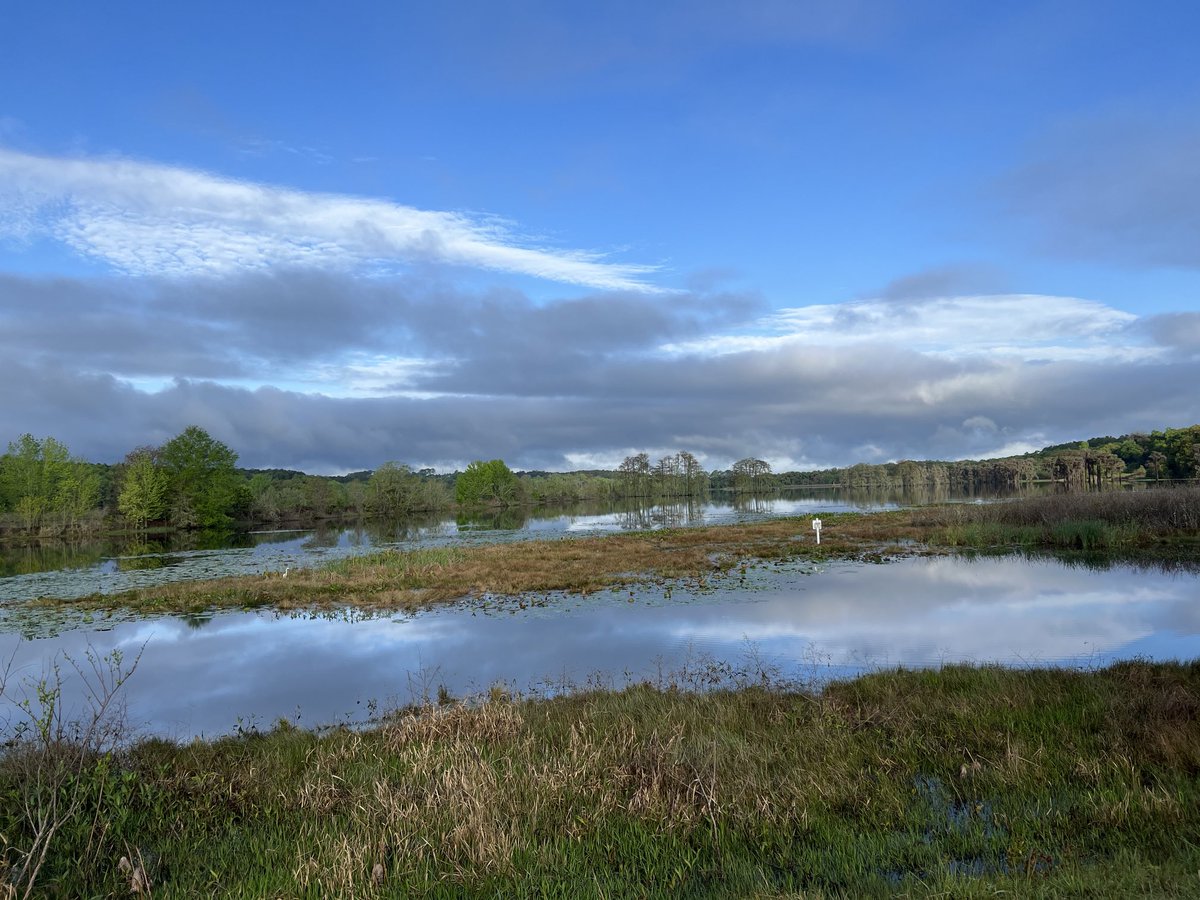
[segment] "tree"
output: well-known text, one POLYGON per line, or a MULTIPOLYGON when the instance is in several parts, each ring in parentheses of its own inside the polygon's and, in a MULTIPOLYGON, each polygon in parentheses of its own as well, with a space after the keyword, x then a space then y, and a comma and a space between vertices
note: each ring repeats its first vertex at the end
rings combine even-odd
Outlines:
POLYGON ((457 476, 455 484, 456 501, 462 506, 494 505, 507 506, 517 502, 518 481, 515 475, 501 459, 486 462, 477 460, 470 463, 465 471, 457 476))
POLYGON ((101 492, 102 478, 96 467, 80 459, 73 459, 68 464, 58 484, 53 505, 66 527, 73 528, 81 521, 86 514, 97 506, 101 492))
POLYGON ((732 469, 735 489, 742 491, 752 491, 771 486, 771 469, 770 464, 762 460, 754 458, 745 458, 734 463, 732 469))
POLYGON ((387 461, 373 472, 367 484, 366 505, 368 510, 372 515, 388 517, 401 516, 414 510, 418 477, 413 474, 409 466, 387 461))
POLYGON ((658 483, 657 488, 660 495, 665 496, 673 496, 679 493, 678 479, 680 468, 680 462, 677 455, 669 455, 661 458, 655 468, 658 483))
POLYGON ((237 454, 197 426, 190 426, 160 449, 159 458, 169 477, 172 520, 183 527, 222 528, 231 524, 232 516, 249 502, 249 490, 236 471, 237 454))
POLYGON ((648 488, 650 480, 651 468, 648 453, 643 452, 625 458, 618 470, 621 476, 622 492, 625 496, 638 497, 647 496, 649 492, 648 488))
POLYGON ((685 493, 690 496, 698 496, 706 493, 708 488, 708 478, 707 474, 694 455, 687 451, 680 451, 677 455, 680 466, 680 472, 685 484, 685 493))
POLYGON ((1147 456, 1148 461, 1153 469, 1155 474, 1155 480, 1161 479, 1161 465, 1167 461, 1167 456, 1163 453, 1157 450, 1152 452, 1147 456))
POLYGON ((125 459, 125 471, 118 499, 118 508, 123 516, 139 531, 144 530, 148 522, 164 517, 168 508, 169 479, 167 474, 156 462, 154 449, 142 446, 130 452, 125 459))
POLYGON ((70 463, 68 448, 50 436, 40 441, 27 433, 8 445, 8 452, 0 462, 0 478, 3 482, 3 493, 8 497, 24 528, 33 530, 41 526, 47 515, 55 509, 63 479, 69 473, 70 463))
POLYGON ((1124 462, 1118 455, 1106 450, 1101 450, 1092 454, 1090 462, 1093 473, 1094 483, 1098 485, 1106 480, 1111 481, 1118 480, 1124 472, 1125 468, 1124 462))

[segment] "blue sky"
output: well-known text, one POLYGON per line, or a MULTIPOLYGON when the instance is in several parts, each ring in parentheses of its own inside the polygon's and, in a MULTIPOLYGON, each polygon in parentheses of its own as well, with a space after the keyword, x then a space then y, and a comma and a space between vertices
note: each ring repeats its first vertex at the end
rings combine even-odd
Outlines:
POLYGON ((336 472, 397 460, 446 468, 497 455, 522 468, 613 465, 629 452, 689 449, 715 468, 752 453, 786 469, 907 458, 992 456, 1077 437, 1200 422, 1200 67, 1194 61, 1200 9, 1183 2, 698 2, 560 3, 28 4, 0 12, 0 366, 0 439, 53 433, 79 454, 108 461, 198 423, 232 446, 246 463, 336 472))

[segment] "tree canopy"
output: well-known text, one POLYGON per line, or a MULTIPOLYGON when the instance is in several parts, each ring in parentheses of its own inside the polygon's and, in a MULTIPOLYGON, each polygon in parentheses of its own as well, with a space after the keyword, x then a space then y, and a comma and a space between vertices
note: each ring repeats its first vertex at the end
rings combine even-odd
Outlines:
POLYGON ((467 466, 466 470, 457 477, 455 484, 455 494, 457 502, 464 506, 474 506, 487 505, 506 506, 518 502, 518 492, 519 486, 517 477, 501 459, 488 461, 474 461, 467 466))
POLYGON ((222 528, 230 526, 234 517, 249 502, 249 490, 236 469, 237 454, 198 426, 191 426, 162 446, 157 456, 169 479, 172 520, 181 527, 222 528))

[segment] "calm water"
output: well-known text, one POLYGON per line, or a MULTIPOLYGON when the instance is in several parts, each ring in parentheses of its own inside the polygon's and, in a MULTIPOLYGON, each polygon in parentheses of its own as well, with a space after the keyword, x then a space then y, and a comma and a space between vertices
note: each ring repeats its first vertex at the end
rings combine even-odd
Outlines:
POLYGON ((262 532, 229 536, 177 535, 166 545, 103 542, 0 549, 0 606, 44 596, 70 598, 98 592, 109 593, 178 581, 251 574, 318 565, 333 559, 387 547, 456 543, 478 543, 535 538, 561 534, 588 534, 753 521, 768 518, 846 511, 869 511, 937 501, 981 499, 975 494, 880 492, 819 489, 791 492, 775 498, 744 498, 737 501, 616 508, 582 504, 566 510, 513 510, 477 518, 424 517, 397 523, 313 530, 262 532))
MULTIPOLYGON (((539 598, 526 609, 514 602, 484 602, 395 617, 291 617, 261 613, 114 621, 66 628, 54 637, 26 639, 13 632, 0 633, 0 660, 13 660, 7 714, 13 720, 12 699, 55 658, 121 650, 128 659, 141 654, 138 669, 126 687, 129 717, 144 732, 180 737, 223 734, 248 724, 269 725, 282 716, 307 726, 365 719, 370 713, 435 695, 441 685, 460 697, 500 682, 517 689, 558 689, 591 681, 616 685, 703 663, 705 659, 776 667, 783 674, 815 681, 887 666, 933 666, 952 661, 1093 666, 1134 655, 1158 659, 1200 657, 1200 575, 1120 566, 1098 571, 1047 560, 946 558, 906 559, 880 565, 844 563, 815 568, 798 563, 753 569, 744 583, 734 578, 712 592, 651 592, 539 598)), ((67 708, 79 709, 79 685, 75 678, 66 683, 67 708)))

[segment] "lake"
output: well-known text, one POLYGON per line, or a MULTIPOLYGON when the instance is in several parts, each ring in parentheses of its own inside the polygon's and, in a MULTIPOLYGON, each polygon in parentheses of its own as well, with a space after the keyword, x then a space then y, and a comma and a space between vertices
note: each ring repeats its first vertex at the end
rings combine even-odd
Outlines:
POLYGON ((317 565, 341 557, 384 548, 457 543, 471 544, 575 534, 580 535, 754 521, 768 518, 850 511, 871 511, 932 502, 976 501, 1010 495, 891 490, 872 491, 835 489, 790 490, 780 496, 713 500, 702 503, 605 505, 587 504, 530 510, 516 509, 475 516, 421 516, 398 522, 226 535, 174 534, 161 543, 117 540, 0 548, 0 611, 7 604, 44 596, 65 598, 120 591, 179 581, 252 574, 317 565))
MULTIPOLYGON (((7 707, 0 704, 0 723, 20 718, 11 703, 56 660, 120 651, 127 661, 141 657, 125 691, 129 721, 141 733, 174 737, 215 736, 254 726, 268 727, 281 717, 305 726, 362 722, 383 710, 436 696, 439 687, 462 697, 501 683, 510 689, 554 692, 589 683, 616 686, 645 679, 703 685, 712 672, 734 682, 763 669, 812 683, 889 666, 925 667, 960 661, 1014 665, 1098 666, 1120 658, 1188 659, 1200 656, 1200 574, 1126 565, 1092 569, 1043 558, 910 557, 885 563, 762 564, 708 592, 674 588, 669 600, 660 589, 473 601, 410 615, 219 613, 201 616, 63 623, 54 634, 29 639, 12 630, 0 633, 0 663, 11 661, 7 707)), ((82 710, 79 681, 65 664, 64 701, 68 714, 82 710)))

